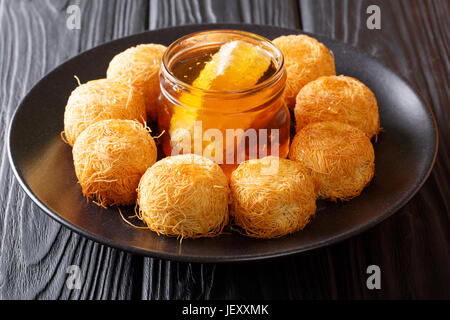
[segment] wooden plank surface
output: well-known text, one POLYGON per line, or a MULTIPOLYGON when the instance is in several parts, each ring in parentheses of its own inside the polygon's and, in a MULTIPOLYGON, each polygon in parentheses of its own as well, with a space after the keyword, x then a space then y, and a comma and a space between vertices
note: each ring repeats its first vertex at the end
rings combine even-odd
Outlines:
MULTIPOLYGON (((425 1, 416 0, 392 1, 353 1, 301 0, 303 30, 324 34, 348 43, 373 56, 398 72, 419 90, 434 112, 440 133, 439 150, 435 166, 430 177, 417 195, 397 213, 380 225, 361 236, 349 241, 364 247, 357 257, 378 264, 387 276, 380 297, 413 298, 450 297, 449 216, 449 144, 449 82, 450 10, 448 1, 435 0, 425 1), (381 30, 369 30, 366 25, 366 21, 369 16, 366 12, 368 5, 378 5, 381 13, 381 30)), ((356 264, 355 268, 363 268, 365 262, 356 264)))
POLYGON ((0 1, 0 40, 1 102, 0 117, 1 121, 0 202, 0 298, 40 299, 55 298, 69 299, 102 298, 118 299, 132 297, 135 273, 134 261, 137 259, 131 255, 88 240, 72 232, 49 218, 33 204, 20 188, 8 165, 5 140, 7 124, 20 100, 33 85, 48 72, 64 61, 78 53, 108 40, 145 30, 147 25, 147 3, 143 1, 84 1, 80 2, 64 1, 0 1), (66 28, 66 8, 72 3, 79 4, 82 13, 81 30, 70 30, 66 28), (67 278, 66 269, 70 265, 79 265, 84 285, 80 290, 69 290, 65 284, 67 278))
POLYGON ((448 111, 448 83, 449 9, 446 1, 370 1, 370 4, 379 4, 382 11, 382 30, 370 31, 365 27, 367 1, 276 1, 244 0, 220 1, 216 0, 82 1, 15 1, 1 0, 0 5, 0 179, 0 298, 79 299, 116 299, 257 298, 396 298, 449 297, 448 164, 448 111), (296 256, 260 263, 225 265, 180 263, 139 257, 95 243, 72 232, 53 221, 37 208, 19 187, 8 164, 5 141, 7 125, 15 108, 26 93, 43 75, 70 57, 106 41, 146 30, 181 24, 236 22, 267 24, 296 28, 326 34, 349 43, 371 54, 392 68, 402 73, 420 89, 433 108, 441 130, 441 146, 436 168, 421 192, 399 212, 375 228, 359 236, 327 248, 296 256), (371 264, 379 264, 382 271, 382 290, 368 291, 365 285, 366 267, 371 264), (79 5, 82 14, 81 30, 67 30, 66 25, 66 8, 73 3, 79 5), (65 283, 68 275, 65 269, 70 265, 80 265, 83 286, 80 290, 69 290, 65 283))

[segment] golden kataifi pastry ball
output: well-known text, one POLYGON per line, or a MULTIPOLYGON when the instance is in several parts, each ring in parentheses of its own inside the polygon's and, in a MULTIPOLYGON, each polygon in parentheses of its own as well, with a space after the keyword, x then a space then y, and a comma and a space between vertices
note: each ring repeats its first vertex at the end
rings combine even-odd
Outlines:
POLYGON ((161 63, 161 59, 166 47, 162 45, 149 43, 151 44, 142 44, 128 49, 116 55, 110 62, 107 72, 107 78, 118 80, 139 90, 143 94, 145 101, 149 120, 153 121, 156 120, 157 112, 158 99, 160 92, 159 74, 161 63))
POLYGON ((341 75, 339 76, 325 76, 311 82, 306 85, 302 88, 297 96, 295 109, 296 127, 298 131, 307 125, 314 122, 329 121, 339 121, 353 126, 361 130, 370 138, 375 135, 380 131, 380 125, 377 101, 372 91, 362 83, 356 79, 351 77, 341 75))
POLYGON ((279 237, 303 229, 314 215, 316 208, 316 196, 313 181, 300 164, 294 161, 271 156, 266 158, 251 160, 241 163, 237 169, 232 173, 230 184, 231 196, 230 214, 233 218, 234 224, 238 226, 249 236, 257 238, 270 238, 279 237))
POLYGON ((308 125, 296 134, 290 148, 289 158, 298 162, 310 171, 316 186, 316 190, 320 198, 328 198, 334 201, 335 199, 347 200, 359 195, 363 189, 370 181, 374 174, 374 149, 369 139, 361 130, 346 124, 338 122, 317 122, 308 125))
POLYGON ((78 136, 88 127, 92 124, 99 121, 109 119, 116 119, 135 120, 145 122, 147 118, 145 109, 145 105, 142 94, 126 85, 116 81, 108 79, 98 79, 79 85, 71 94, 66 105, 64 117, 64 136, 69 145, 73 146, 78 136))
POLYGON ((283 52, 287 76, 285 94, 286 102, 289 108, 294 108, 295 104, 295 99, 301 88, 309 82, 315 80, 321 76, 336 75, 334 59, 332 54, 325 45, 313 38, 305 35, 288 35, 279 37, 271 41, 283 52))
POLYGON ((87 198, 96 200, 97 203, 103 206, 108 205, 130 205, 136 202, 137 195, 136 191, 141 177, 149 167, 155 163, 157 156, 157 149, 153 139, 145 127, 138 121, 113 119, 96 122, 83 131, 75 143, 73 149, 73 157, 76 174, 83 193, 87 198))
POLYGON ((159 161, 146 171, 139 184, 138 193, 139 215, 151 230, 163 235, 184 238, 212 237, 221 233, 223 228, 228 222, 228 204, 229 188, 227 179, 219 165, 204 157, 193 154, 170 156, 159 161))

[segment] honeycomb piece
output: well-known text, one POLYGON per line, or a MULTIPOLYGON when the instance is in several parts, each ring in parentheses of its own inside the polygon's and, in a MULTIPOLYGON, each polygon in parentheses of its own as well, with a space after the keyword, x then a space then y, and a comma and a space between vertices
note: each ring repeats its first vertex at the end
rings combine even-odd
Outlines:
POLYGON ((271 58, 262 48, 240 40, 236 40, 224 44, 217 53, 213 55, 212 59, 207 63, 197 79, 193 81, 193 86, 202 89, 228 91, 245 89, 255 85, 269 67, 271 63, 271 58))

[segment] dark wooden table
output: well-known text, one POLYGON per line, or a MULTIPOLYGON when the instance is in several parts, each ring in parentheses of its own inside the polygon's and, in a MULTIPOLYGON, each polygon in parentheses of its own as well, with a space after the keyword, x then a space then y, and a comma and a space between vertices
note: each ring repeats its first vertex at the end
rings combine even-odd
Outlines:
POLYGON ((450 298, 449 205, 449 71, 450 17, 449 2, 445 0, 339 1, 324 0, 316 1, 209 0, 63 1, 0 0, 0 299, 223 299, 313 299, 346 298, 356 299, 429 298, 450 298), (433 109, 440 131, 440 148, 435 167, 429 179, 415 197, 397 213, 374 228, 358 236, 327 248, 286 258, 259 263, 233 264, 189 264, 140 257, 95 243, 65 228, 45 215, 24 193, 15 179, 8 163, 5 138, 8 124, 13 112, 29 89, 50 70, 76 54, 109 40, 148 30, 183 24, 238 22, 284 26, 324 34, 348 43, 372 55, 403 75, 420 90, 433 109), (381 290, 368 290, 366 286, 366 269, 371 263, 381 267, 381 290), (70 290, 66 285, 68 265, 77 265, 81 267, 82 285, 81 290, 70 290), (81 30, 66 29, 67 7, 75 3, 81 8, 81 30), (367 6, 377 4, 381 10, 381 30, 369 30, 366 26, 367 6))

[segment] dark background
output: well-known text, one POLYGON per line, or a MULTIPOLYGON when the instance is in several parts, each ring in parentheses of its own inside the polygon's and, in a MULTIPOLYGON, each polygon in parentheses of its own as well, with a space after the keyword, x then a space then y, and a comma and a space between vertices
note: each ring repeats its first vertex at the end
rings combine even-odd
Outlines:
POLYGON ((59 1, 0 0, 0 289, 0 299, 287 299, 411 299, 450 298, 449 205, 449 75, 450 13, 448 0, 355 1, 347 0, 281 0, 277 1, 249 0, 209 0, 59 1), (407 78, 423 95, 434 111, 440 132, 439 153, 431 176, 414 198, 395 214, 374 228, 358 236, 326 248, 286 258, 256 263, 232 264, 208 264, 180 263, 137 256, 101 245, 82 237, 53 221, 37 208, 20 188, 11 171, 6 154, 6 129, 13 112, 23 97, 40 78, 67 59, 85 50, 110 40, 148 30, 183 24, 239 22, 297 28, 326 35, 348 43, 370 54, 407 78), (81 290, 69 290, 65 284, 67 277, 66 268, 73 264, 81 267, 83 284, 81 290), (367 30, 366 25, 366 8, 373 3, 381 7, 381 30, 367 30), (381 290, 368 290, 366 286, 366 269, 371 263, 381 267, 381 290), (67 7, 75 3, 81 7, 81 30, 66 29, 67 7))

